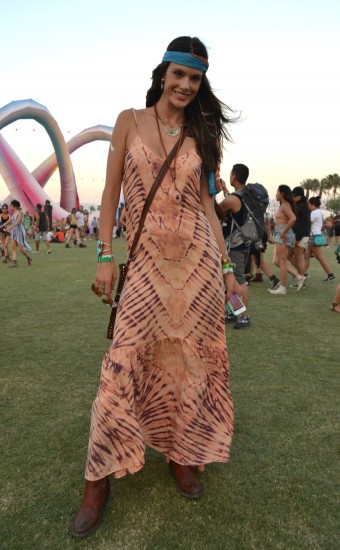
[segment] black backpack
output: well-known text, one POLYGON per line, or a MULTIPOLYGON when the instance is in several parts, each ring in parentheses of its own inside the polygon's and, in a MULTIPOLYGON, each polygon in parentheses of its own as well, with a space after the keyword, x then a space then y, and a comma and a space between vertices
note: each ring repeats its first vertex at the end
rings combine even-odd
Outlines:
POLYGON ((269 204, 269 199, 268 192, 262 184, 256 183, 248 183, 243 190, 233 192, 232 194, 237 195, 241 200, 244 207, 244 221, 242 225, 239 225, 232 215, 231 236, 231 240, 236 227, 236 232, 246 244, 254 243, 259 246, 262 238, 266 232, 265 219, 265 213, 269 204))

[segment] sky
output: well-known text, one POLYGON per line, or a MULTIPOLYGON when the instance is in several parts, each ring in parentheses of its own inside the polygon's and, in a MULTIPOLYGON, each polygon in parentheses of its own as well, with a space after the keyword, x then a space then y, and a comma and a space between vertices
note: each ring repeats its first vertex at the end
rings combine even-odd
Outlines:
MULTIPOLYGON (((340 2, 336 0, 288 0, 277 2, 270 0, 207 1, 194 0, 163 2, 159 0, 132 0, 125 2, 114 0, 60 0, 53 2, 38 0, 0 0, 1 49, 0 108, 15 100, 31 99, 47 107, 58 123, 66 141, 82 130, 98 124, 113 126, 119 112, 130 107, 143 108, 153 69, 159 64, 168 44, 177 36, 185 35, 198 36, 208 48, 210 65, 207 75, 217 96, 240 115, 240 120, 230 128, 233 143, 226 143, 221 174, 228 183, 231 166, 236 163, 248 164, 250 171, 249 181, 263 183, 273 198, 278 185, 285 184, 294 187, 307 178, 320 178, 332 173, 340 173, 340 2)), ((99 204, 104 184, 108 149, 108 142, 97 142, 86 145, 71 155, 81 203, 99 204)), ((19 120, 2 129, 1 133, 31 172, 54 151, 44 128, 35 121, 19 120)), ((55 172, 45 189, 53 201, 59 201, 60 193, 59 173, 55 172)), ((6 185, 0 174, 0 201, 8 194, 6 185)))

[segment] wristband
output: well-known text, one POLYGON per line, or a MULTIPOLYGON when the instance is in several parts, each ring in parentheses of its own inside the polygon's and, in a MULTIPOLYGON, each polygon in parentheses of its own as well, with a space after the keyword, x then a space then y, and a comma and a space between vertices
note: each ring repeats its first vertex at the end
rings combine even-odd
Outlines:
POLYGON ((97 240, 97 255, 98 257, 102 255, 103 249, 104 246, 108 246, 110 249, 112 248, 110 244, 106 243, 105 242, 101 240, 97 240))
POLYGON ((114 261, 114 257, 111 253, 110 255, 98 255, 98 263, 105 263, 112 262, 114 261))
POLYGON ((226 263, 222 263, 222 270, 227 269, 234 269, 236 266, 237 265, 233 262, 224 262, 226 263))
POLYGON ((234 273, 234 269, 232 268, 224 268, 226 269, 222 269, 222 275, 225 275, 230 273, 234 273))

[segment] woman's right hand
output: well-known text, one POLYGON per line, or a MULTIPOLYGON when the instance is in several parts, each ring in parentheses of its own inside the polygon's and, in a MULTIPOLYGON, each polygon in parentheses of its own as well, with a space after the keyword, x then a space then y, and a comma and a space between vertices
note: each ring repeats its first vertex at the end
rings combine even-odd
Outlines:
POLYGON ((95 285, 98 289, 102 288, 107 300, 112 300, 112 293, 117 275, 115 261, 114 263, 114 259, 112 262, 108 262, 98 263, 96 272, 95 281, 95 285))

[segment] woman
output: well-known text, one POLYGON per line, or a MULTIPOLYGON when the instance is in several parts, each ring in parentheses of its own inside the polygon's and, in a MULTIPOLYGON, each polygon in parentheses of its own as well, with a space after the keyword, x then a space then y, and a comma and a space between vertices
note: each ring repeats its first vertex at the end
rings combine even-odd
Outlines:
POLYGON ((80 539, 97 529, 109 489, 109 474, 117 478, 141 469, 144 463, 145 444, 165 455, 179 492, 190 499, 202 496, 202 486, 194 468, 212 462, 227 462, 233 429, 233 411, 229 383, 229 367, 225 340, 224 305, 235 285, 235 279, 227 257, 220 224, 214 211, 214 198, 209 194, 208 177, 220 163, 222 137, 229 138, 224 126, 230 121, 225 114, 227 109, 213 94, 205 74, 208 68, 207 49, 197 38, 181 37, 170 43, 162 61, 153 72, 152 83, 146 98, 146 109, 124 111, 119 115, 113 132, 108 159, 106 182, 101 205, 99 253, 95 285, 110 300, 117 269, 112 258, 112 231, 119 202, 122 180, 126 209, 126 234, 129 251, 145 199, 164 160, 185 127, 190 128, 190 135, 184 139, 150 206, 136 252, 132 258, 117 314, 113 343, 103 361, 100 387, 92 411, 84 500, 72 524, 72 534, 80 539), (224 281, 221 270, 221 258, 224 263, 224 281))
POLYGON ((5 231, 10 233, 11 242, 12 248, 12 264, 8 267, 17 267, 17 248, 19 248, 20 252, 24 255, 27 261, 29 267, 32 263, 32 259, 27 253, 32 250, 26 240, 26 233, 22 222, 23 216, 23 212, 21 208, 20 202, 16 200, 12 200, 11 205, 14 210, 14 212, 10 219, 5 225, 5 231))
POLYGON ((280 201, 280 206, 275 215, 275 226, 274 228, 275 244, 277 259, 280 270, 280 284, 275 288, 267 289, 272 294, 286 295, 287 271, 287 261, 289 249, 294 247, 295 239, 295 235, 292 228, 296 220, 295 207, 291 191, 288 185, 279 185, 276 195, 276 200, 280 201))
POLYGON ((321 196, 311 197, 308 201, 309 208, 311 212, 311 228, 310 247, 306 254, 306 258, 305 273, 308 269, 310 256, 312 253, 324 270, 327 276, 323 281, 327 282, 334 280, 335 276, 332 272, 330 267, 328 263, 323 256, 321 247, 315 245, 314 240, 314 236, 322 233, 323 224, 323 220, 322 213, 320 209, 321 204, 321 196))
POLYGON ((30 236, 31 238, 32 224, 32 218, 29 213, 27 210, 23 216, 23 223, 25 230, 27 239, 29 240, 30 236))
POLYGON ((8 211, 8 205, 4 203, 1 208, 0 223, 0 240, 3 248, 4 254, 4 258, 2 262, 7 264, 10 259, 8 245, 9 247, 10 236, 5 230, 5 226, 8 221, 9 223, 10 217, 10 215, 8 211))
POLYGON ((334 235, 334 217, 333 215, 329 215, 331 216, 327 217, 324 223, 325 230, 327 235, 327 244, 330 245, 332 244, 332 239, 334 235))
POLYGON ((298 273, 292 273, 295 279, 295 283, 293 286, 297 288, 297 291, 300 291, 304 284, 306 278, 305 275, 305 254, 308 248, 311 223, 310 218, 310 211, 307 203, 307 199, 304 193, 304 189, 299 186, 292 190, 293 199, 295 204, 297 218, 293 228, 296 240, 294 244, 294 247, 289 249, 288 259, 293 266, 297 268, 298 273))
POLYGON ((70 248, 69 242, 73 237, 78 244, 80 241, 80 235, 79 230, 77 225, 77 221, 76 214, 77 210, 76 208, 72 208, 69 218, 69 228, 66 241, 65 248, 70 248))

